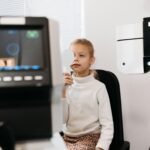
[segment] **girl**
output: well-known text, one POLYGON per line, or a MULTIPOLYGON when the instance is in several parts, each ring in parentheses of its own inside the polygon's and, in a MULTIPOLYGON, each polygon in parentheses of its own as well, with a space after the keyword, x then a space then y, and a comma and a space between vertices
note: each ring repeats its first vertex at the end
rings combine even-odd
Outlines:
POLYGON ((65 118, 66 116, 65 123, 63 129, 64 136, 63 137, 68 149, 69 150, 108 150, 112 140, 113 136, 113 124, 110 104, 108 95, 104 84, 99 81, 95 79, 95 72, 90 69, 91 65, 95 62, 94 53, 94 49, 92 43, 86 39, 77 39, 71 43, 70 49, 74 55, 74 59, 70 66, 73 71, 72 75, 68 74, 69 73, 64 73, 64 85, 63 96, 65 105, 67 106, 65 112, 65 118))

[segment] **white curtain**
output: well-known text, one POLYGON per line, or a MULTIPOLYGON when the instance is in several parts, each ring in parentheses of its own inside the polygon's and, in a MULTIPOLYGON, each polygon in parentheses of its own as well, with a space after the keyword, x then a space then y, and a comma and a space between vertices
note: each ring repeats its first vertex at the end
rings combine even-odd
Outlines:
POLYGON ((0 16, 24 16, 25 14, 25 0, 0 0, 0 16))

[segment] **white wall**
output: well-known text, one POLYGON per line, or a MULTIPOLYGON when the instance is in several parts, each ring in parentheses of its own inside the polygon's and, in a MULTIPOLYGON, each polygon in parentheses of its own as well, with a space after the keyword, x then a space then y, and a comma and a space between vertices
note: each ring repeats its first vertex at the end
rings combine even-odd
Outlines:
POLYGON ((112 71, 118 76, 120 82, 122 102, 124 129, 125 140, 130 141, 131 146, 131 150, 147 150, 150 146, 150 116, 149 118, 150 110, 150 99, 149 95, 150 85, 150 72, 145 74, 130 75, 126 75, 119 72, 116 66, 116 49, 115 34, 116 26, 124 24, 136 23, 141 22, 144 17, 150 16, 150 1, 148 0, 89 0, 84 0, 84 22, 85 30, 84 32, 86 37, 92 41, 95 46, 96 56, 97 61, 96 62, 95 67, 112 71))

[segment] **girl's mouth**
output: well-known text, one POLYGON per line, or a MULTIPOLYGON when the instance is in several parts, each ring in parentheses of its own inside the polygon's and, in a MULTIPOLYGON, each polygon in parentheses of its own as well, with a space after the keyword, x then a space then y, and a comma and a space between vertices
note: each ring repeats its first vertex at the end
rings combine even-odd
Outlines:
POLYGON ((71 68, 76 68, 82 66, 79 64, 73 64, 72 63, 71 68))

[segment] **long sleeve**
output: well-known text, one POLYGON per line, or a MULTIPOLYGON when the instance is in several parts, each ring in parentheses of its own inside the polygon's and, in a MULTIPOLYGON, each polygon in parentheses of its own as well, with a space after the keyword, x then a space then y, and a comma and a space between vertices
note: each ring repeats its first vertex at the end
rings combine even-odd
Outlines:
POLYGON ((64 86, 62 92, 62 98, 61 99, 63 107, 63 122, 65 125, 68 119, 68 114, 69 116, 68 112, 69 114, 68 109, 69 109, 68 100, 66 95, 68 87, 69 86, 64 86))
POLYGON ((99 147, 105 150, 108 150, 112 140, 114 131, 112 115, 110 104, 109 97, 106 89, 105 86, 104 87, 100 89, 97 96, 99 105, 99 120, 101 128, 101 133, 100 138, 96 146, 97 147, 99 147))
POLYGON ((68 119, 68 114, 69 116, 68 112, 69 106, 68 107, 68 102, 66 98, 62 98, 62 103, 63 101, 62 105, 63 103, 63 123, 65 124, 66 123, 68 119))

